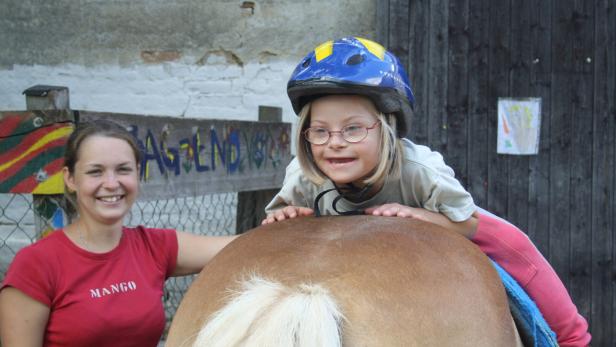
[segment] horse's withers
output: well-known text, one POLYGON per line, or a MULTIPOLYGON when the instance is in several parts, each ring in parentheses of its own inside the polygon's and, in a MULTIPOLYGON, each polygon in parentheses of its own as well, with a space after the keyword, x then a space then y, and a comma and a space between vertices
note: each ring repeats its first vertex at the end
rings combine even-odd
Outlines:
MULTIPOLYGON (((515 346, 518 340, 508 307, 506 295, 496 272, 485 255, 469 241, 458 235, 434 225, 406 218, 362 216, 343 217, 296 218, 256 228, 234 241, 210 262, 191 286, 178 309, 167 339, 167 346, 190 346, 205 322, 232 298, 231 291, 240 291, 241 281, 255 275, 274 281, 291 290, 305 284, 316 284, 326 289, 338 305, 343 316, 340 328, 343 346, 515 346)), ((258 329, 255 324, 261 323, 258 318, 250 329, 258 329)), ((224 329, 235 329, 232 323, 224 329)))

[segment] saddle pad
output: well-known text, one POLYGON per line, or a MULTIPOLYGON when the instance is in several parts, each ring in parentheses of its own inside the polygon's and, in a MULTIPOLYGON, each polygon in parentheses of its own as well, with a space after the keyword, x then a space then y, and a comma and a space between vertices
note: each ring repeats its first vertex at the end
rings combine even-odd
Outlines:
POLYGON ((543 317, 533 300, 529 297, 521 286, 503 269, 496 262, 492 261, 493 264, 501 278, 507 294, 511 312, 522 341, 525 347, 558 347, 556 335, 551 329, 543 317))

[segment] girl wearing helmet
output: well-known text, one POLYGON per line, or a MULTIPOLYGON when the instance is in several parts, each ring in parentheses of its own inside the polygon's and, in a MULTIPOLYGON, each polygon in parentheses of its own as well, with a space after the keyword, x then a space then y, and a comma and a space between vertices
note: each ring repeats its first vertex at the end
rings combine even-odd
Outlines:
POLYGON ((299 118, 296 140, 297 156, 287 167, 283 187, 266 208, 267 215, 262 225, 298 216, 321 215, 367 214, 416 218, 435 223, 464 235, 476 244, 491 258, 509 272, 535 301, 562 346, 587 346, 591 338, 586 320, 579 314, 566 289, 554 271, 525 234, 509 223, 477 207, 471 196, 454 177, 454 171, 445 164, 440 154, 404 138, 410 123, 414 97, 406 72, 396 57, 377 43, 362 38, 350 37, 321 44, 301 61, 292 74, 287 89, 292 105, 299 118))

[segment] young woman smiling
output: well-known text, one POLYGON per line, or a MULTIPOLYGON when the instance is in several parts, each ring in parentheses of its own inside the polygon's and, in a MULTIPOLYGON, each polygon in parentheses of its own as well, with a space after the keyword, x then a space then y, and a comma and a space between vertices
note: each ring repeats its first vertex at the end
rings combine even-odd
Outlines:
POLYGON ((138 196, 140 152, 132 135, 117 123, 101 120, 78 125, 67 141, 63 171, 67 195, 78 211, 78 217, 72 224, 21 250, 15 257, 0 288, 0 338, 3 347, 20 346, 157 346, 165 325, 165 318, 162 300, 164 282, 168 277, 197 273, 220 250, 233 240, 236 236, 218 237, 199 236, 171 229, 154 229, 141 226, 131 228, 123 226, 123 220, 138 196))

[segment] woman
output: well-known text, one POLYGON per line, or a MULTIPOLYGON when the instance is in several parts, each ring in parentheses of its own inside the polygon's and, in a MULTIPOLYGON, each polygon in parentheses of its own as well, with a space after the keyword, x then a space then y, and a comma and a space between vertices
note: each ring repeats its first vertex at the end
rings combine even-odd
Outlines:
POLYGON ((99 120, 80 124, 69 137, 65 153, 64 180, 69 199, 76 206, 79 216, 72 224, 21 250, 14 259, 0 288, 0 337, 2 346, 156 346, 166 324, 162 300, 165 278, 196 273, 236 236, 218 237, 199 236, 171 229, 131 228, 123 226, 123 219, 130 210, 138 194, 140 152, 132 135, 122 127, 110 121, 99 120))

